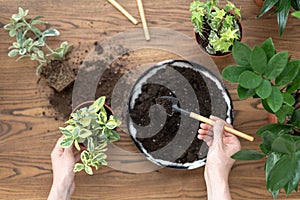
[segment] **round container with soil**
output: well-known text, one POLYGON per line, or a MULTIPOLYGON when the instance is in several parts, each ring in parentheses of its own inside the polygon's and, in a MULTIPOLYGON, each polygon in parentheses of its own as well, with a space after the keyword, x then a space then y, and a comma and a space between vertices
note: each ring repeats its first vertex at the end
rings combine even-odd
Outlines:
POLYGON ((192 169, 203 166, 205 162, 208 150, 207 144, 197 138, 197 132, 199 128, 200 122, 172 111, 171 107, 159 100, 164 96, 169 96, 176 97, 179 101, 179 107, 186 110, 195 112, 207 117, 214 115, 224 119, 229 123, 233 123, 233 109, 230 97, 222 82, 214 74, 204 67, 198 64, 182 60, 170 60, 159 63, 148 70, 137 80, 131 91, 128 102, 128 110, 127 123, 130 135, 137 146, 145 155, 147 159, 160 166, 182 169, 192 169))

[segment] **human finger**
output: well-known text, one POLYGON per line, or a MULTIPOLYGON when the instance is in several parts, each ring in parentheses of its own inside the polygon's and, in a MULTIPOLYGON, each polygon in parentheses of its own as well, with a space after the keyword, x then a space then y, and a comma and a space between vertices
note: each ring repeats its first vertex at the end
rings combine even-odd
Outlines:
POLYGON ((215 121, 213 128, 213 132, 214 136, 213 134, 214 139, 213 141, 213 145, 219 142, 220 141, 222 141, 223 134, 224 130, 224 126, 225 122, 223 120, 219 120, 219 119, 215 121))
POLYGON ((212 136, 206 135, 198 135, 198 137, 197 135, 198 139, 203 140, 205 143, 206 141, 206 143, 209 147, 211 145, 213 140, 212 136))

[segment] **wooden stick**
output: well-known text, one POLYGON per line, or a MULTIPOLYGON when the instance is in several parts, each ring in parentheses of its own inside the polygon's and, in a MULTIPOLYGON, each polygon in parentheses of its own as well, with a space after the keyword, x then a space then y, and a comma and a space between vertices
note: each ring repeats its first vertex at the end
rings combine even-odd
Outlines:
POLYGON ((131 15, 118 3, 114 0, 107 0, 116 8, 125 16, 134 24, 138 24, 138 21, 131 15))
POLYGON ((150 40, 150 36, 149 31, 147 25, 146 19, 145 17, 144 10, 142 2, 142 0, 137 0, 137 3, 141 19, 144 31, 145 37, 145 38, 147 41, 150 40))
MULTIPOLYGON (((224 130, 233 134, 240 137, 245 139, 249 141, 254 141, 254 137, 248 135, 244 133, 229 127, 225 126, 224 125, 224 130)), ((204 122, 208 124, 213 125, 214 123, 214 121, 198 114, 191 112, 190 115, 190 117, 199 121, 204 122)))

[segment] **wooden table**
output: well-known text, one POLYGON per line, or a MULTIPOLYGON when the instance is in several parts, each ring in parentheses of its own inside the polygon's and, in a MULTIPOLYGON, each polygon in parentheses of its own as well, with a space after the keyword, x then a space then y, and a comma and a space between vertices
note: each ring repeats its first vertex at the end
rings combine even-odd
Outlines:
MULTIPOLYGON (((30 10, 30 16, 43 15, 52 27, 60 30, 61 36, 50 41, 50 45, 55 45, 65 40, 75 45, 79 59, 87 56, 86 50, 91 51, 94 47, 94 41, 102 42, 119 33, 129 30, 140 29, 142 24, 133 25, 110 4, 103 0, 97 1, 93 0, 77 1, 66 0, 62 1, 38 1, 34 0, 24 1, 12 0, 8 1, 0 0, 0 15, 0 120, 0 199, 46 199, 51 186, 52 177, 50 153, 59 135, 58 127, 63 125, 63 119, 56 117, 56 113, 49 103, 49 97, 54 91, 42 80, 37 83, 38 78, 35 74, 35 63, 25 60, 17 62, 12 58, 7 57, 8 49, 12 41, 7 32, 1 27, 9 22, 11 15, 16 12, 19 6, 30 10)), ((203 174, 203 168, 187 171, 164 168, 152 172, 139 174, 122 172, 108 167, 102 167, 93 177, 80 172, 76 176, 76 189, 72 199, 206 199, 206 189, 203 174)), ((296 59, 300 58, 299 50, 300 42, 300 20, 290 17, 283 37, 279 37, 279 33, 275 16, 266 16, 260 19, 255 19, 260 9, 250 0, 244 1, 232 0, 241 9, 243 19, 242 23, 244 32, 243 41, 252 46, 259 44, 267 38, 272 37, 278 51, 287 51, 296 59)), ((149 28, 166 28, 180 32, 193 39, 193 28, 189 19, 189 1, 183 0, 174 0, 156 1, 144 0, 145 12, 149 28)), ((272 199, 271 194, 265 190, 264 161, 254 162, 236 162, 230 177, 230 186, 233 199, 272 199)), ((268 115, 262 108, 259 101, 251 100, 239 101, 236 92, 236 85, 225 82, 233 100, 235 115, 234 128, 256 136, 255 142, 241 141, 243 148, 259 149, 260 139, 254 134, 258 128, 267 123, 268 115)), ((136 0, 118 0, 135 17, 140 21, 136 0)), ((226 66, 235 62, 230 57, 223 59, 214 59, 220 71, 226 66)), ((132 151, 136 149, 130 138, 126 136, 118 143, 132 151)), ((288 199, 300 199, 299 193, 293 193, 288 199)), ((146 61, 140 52, 140 62, 142 63, 146 61)), ((287 199, 283 192, 278 199, 287 199)), ((165 58, 174 58, 169 55, 165 55, 165 58)))

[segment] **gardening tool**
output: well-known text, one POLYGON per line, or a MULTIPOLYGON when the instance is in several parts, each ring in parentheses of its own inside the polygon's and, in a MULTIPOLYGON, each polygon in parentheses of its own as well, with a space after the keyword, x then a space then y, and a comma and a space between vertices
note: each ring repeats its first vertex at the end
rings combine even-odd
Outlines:
MULTIPOLYGON (((214 120, 212 120, 203 116, 200 115, 193 112, 190 112, 179 107, 178 104, 179 100, 177 98, 169 96, 163 96, 158 99, 164 99, 170 102, 171 102, 171 107, 173 112, 179 112, 189 117, 208 124, 212 125, 214 124, 214 120)), ((225 126, 224 125, 224 130, 233 134, 240 137, 250 141, 254 141, 254 137, 248 135, 244 133, 229 127, 225 126)), ((170 110, 170 107, 169 109, 166 110, 170 110)))

